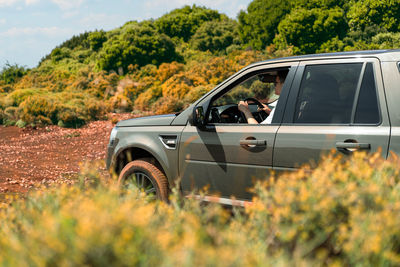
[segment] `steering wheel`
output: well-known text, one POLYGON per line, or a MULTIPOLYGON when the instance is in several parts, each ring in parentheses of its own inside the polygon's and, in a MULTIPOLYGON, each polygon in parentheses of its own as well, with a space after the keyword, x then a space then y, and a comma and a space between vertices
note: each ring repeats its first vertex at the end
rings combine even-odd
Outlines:
POLYGON ((264 108, 264 105, 258 100, 254 98, 250 97, 247 98, 243 100, 246 101, 251 101, 257 104, 258 107, 262 109, 264 108))
POLYGON ((264 110, 263 111, 264 106, 260 101, 254 98, 250 97, 249 97, 244 100, 245 101, 251 101, 257 104, 257 106, 261 109, 258 111, 262 121, 264 120, 268 117, 268 113, 264 110))

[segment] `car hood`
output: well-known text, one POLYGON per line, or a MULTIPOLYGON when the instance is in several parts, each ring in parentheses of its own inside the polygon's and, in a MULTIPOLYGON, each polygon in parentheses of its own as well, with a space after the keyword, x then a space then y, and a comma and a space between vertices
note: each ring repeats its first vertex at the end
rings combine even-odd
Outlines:
POLYGON ((131 119, 121 121, 117 123, 117 126, 120 127, 141 126, 163 126, 170 125, 175 118, 176 118, 176 114, 168 114, 166 115, 162 115, 152 116, 142 117, 131 119))

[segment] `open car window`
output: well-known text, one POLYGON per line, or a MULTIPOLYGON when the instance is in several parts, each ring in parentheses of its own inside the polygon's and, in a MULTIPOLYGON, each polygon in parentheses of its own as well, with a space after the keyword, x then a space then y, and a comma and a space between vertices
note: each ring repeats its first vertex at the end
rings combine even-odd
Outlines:
POLYGON ((255 98, 263 102, 272 102, 272 99, 277 99, 275 98, 279 97, 274 95, 274 84, 272 81, 268 81, 264 82, 261 75, 256 75, 249 78, 233 88, 221 97, 217 99, 213 102, 212 106, 215 107, 233 104, 237 104, 238 102, 247 98, 255 98))
MULTIPOLYGON (((211 104, 211 111, 208 118, 208 123, 247 123, 247 121, 243 115, 238 109, 238 103, 249 98, 254 98, 265 104, 272 103, 280 97, 275 94, 275 82, 277 71, 267 71, 269 72, 258 73, 251 76, 237 85, 215 100, 211 104)), ((260 122, 264 120, 266 115, 261 115, 258 111, 257 103, 249 101, 249 108, 256 120, 260 122)))

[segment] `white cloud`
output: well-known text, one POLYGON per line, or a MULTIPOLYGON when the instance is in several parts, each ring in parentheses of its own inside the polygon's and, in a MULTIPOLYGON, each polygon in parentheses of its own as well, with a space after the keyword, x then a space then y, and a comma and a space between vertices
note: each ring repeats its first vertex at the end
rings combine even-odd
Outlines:
POLYGON ((11 6, 19 1, 20 0, 0 0, 0 7, 6 7, 11 6))
POLYGON ((79 8, 85 1, 86 0, 50 0, 57 5, 63 10, 67 10, 79 8))
POLYGON ((41 35, 49 37, 53 37, 64 36, 72 33, 73 31, 70 29, 55 27, 27 27, 21 28, 13 27, 4 32, 0 32, 0 37, 8 37, 29 36, 34 36, 41 35))
POLYGON ((100 14, 91 14, 87 15, 83 18, 80 20, 80 24, 86 28, 90 28, 103 29, 113 27, 117 27, 114 25, 118 25, 123 23, 126 22, 125 20, 118 15, 110 15, 102 13, 100 14))
POLYGON ((62 13, 62 18, 65 19, 70 19, 72 18, 80 15, 80 13, 78 9, 74 9, 76 10, 72 10, 64 11, 63 15, 62 13))
POLYGON ((5 24, 7 20, 5 18, 1 18, 3 19, 0 19, 0 25, 5 24))
POLYGON ((25 0, 25 4, 29 6, 30 5, 36 4, 41 0, 25 0))

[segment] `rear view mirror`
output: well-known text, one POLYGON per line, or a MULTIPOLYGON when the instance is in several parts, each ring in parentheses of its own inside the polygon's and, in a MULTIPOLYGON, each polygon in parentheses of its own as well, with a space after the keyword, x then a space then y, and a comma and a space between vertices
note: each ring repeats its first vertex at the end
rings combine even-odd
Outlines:
POLYGON ((205 120, 204 111, 202 106, 196 106, 193 112, 193 125, 197 126, 197 127, 201 128, 205 126, 205 120))
POLYGON ((258 75, 258 78, 261 82, 266 83, 274 83, 276 80, 276 75, 272 75, 268 73, 264 73, 266 74, 262 74, 258 75))

